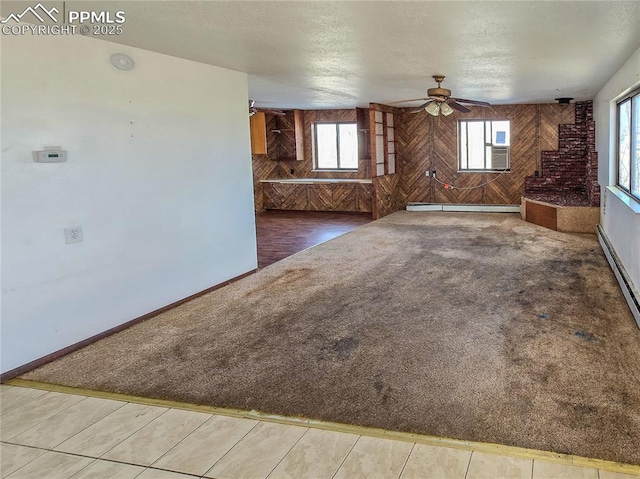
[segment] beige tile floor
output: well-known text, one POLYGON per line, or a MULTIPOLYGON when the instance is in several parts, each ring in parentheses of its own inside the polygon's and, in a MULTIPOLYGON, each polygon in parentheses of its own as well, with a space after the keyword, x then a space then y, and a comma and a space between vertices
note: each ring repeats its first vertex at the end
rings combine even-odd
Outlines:
POLYGON ((484 452, 421 444, 249 419, 225 416, 12 386, 0 385, 0 474, 1 478, 74 479, 167 479, 194 478, 238 479, 313 478, 487 479, 624 479, 638 476, 545 461, 497 455, 484 452))

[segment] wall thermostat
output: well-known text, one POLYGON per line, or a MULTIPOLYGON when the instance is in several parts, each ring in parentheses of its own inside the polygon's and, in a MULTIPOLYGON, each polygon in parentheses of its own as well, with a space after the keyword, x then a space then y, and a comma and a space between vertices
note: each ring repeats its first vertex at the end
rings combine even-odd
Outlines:
POLYGON ((34 161, 41 163, 52 163, 65 162, 67 159, 67 151, 63 150, 53 149, 34 151, 34 161))

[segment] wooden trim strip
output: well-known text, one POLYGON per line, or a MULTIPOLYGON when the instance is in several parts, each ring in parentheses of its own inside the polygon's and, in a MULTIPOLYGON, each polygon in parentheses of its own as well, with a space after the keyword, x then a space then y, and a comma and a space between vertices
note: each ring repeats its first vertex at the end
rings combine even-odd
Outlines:
POLYGON ((395 114, 401 112, 401 108, 396 107, 388 105, 376 103, 370 103, 369 105, 370 109, 380 111, 386 113, 391 113, 395 114))
POLYGON ((114 327, 66 347, 1 374, 0 377, 0 384, 60 358, 108 336, 112 335, 160 314, 196 298, 223 287, 248 276, 256 272, 257 268, 248 272, 194 294, 153 311, 114 327))
POLYGON ((542 460, 561 464, 565 464, 630 474, 640 474, 640 466, 604 460, 498 444, 469 441, 367 427, 296 417, 290 417, 275 415, 253 410, 249 411, 142 397, 124 394, 103 392, 20 379, 7 380, 7 385, 71 394, 156 406, 234 417, 238 417, 288 425, 292 425, 380 438, 444 447, 536 460, 542 460))

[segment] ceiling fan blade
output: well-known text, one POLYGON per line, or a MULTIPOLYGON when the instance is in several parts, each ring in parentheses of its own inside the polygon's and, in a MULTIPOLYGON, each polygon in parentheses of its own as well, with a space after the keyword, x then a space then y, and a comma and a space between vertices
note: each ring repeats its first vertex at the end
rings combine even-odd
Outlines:
POLYGON ((386 103, 389 105, 393 105, 403 103, 405 103, 417 101, 421 101, 428 100, 428 98, 423 97, 421 98, 411 99, 398 101, 394 102, 386 103))
POLYGON ((469 113, 471 110, 465 106, 462 105, 453 99, 451 97, 446 103, 454 109, 462 113, 469 113))
POLYGON ((430 100, 428 101, 419 107, 414 109, 409 112, 411 113, 418 113, 424 110, 427 105, 433 101, 434 100, 430 100))
POLYGON ((486 106, 491 106, 491 104, 487 102, 472 100, 457 98, 450 97, 452 98, 450 99, 457 101, 457 102, 466 103, 474 105, 488 107, 486 106))

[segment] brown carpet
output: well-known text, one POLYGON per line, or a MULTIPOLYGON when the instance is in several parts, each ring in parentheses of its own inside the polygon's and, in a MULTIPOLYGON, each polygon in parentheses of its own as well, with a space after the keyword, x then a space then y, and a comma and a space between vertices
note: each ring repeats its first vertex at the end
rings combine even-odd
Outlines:
POLYGON ((459 214, 399 212, 274 264, 251 276, 99 342, 30 373, 23 378, 92 389, 334 421, 469 440, 498 443, 640 464, 640 334, 594 235, 567 235, 525 223, 513 214, 459 214))

